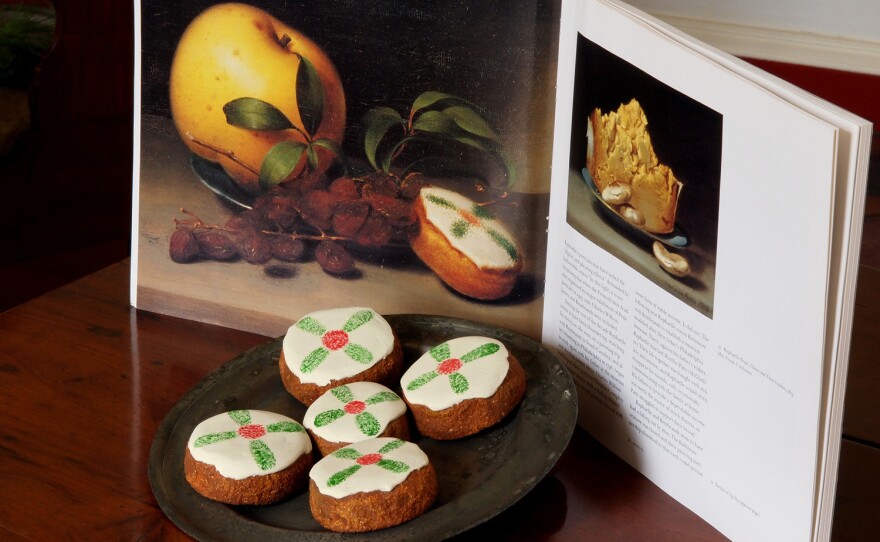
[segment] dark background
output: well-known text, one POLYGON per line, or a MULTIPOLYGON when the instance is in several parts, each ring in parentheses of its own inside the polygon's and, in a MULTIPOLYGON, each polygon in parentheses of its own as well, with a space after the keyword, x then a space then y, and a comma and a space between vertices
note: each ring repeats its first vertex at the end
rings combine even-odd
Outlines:
POLYGON ((676 223, 683 228, 692 242, 714 254, 717 247, 717 239, 721 160, 722 115, 663 83, 629 63, 579 35, 576 65, 572 127, 570 167, 579 173, 586 164, 586 139, 587 119, 594 108, 599 108, 604 115, 635 97, 641 105, 648 121, 648 131, 659 161, 669 166, 684 186, 681 190, 676 223))

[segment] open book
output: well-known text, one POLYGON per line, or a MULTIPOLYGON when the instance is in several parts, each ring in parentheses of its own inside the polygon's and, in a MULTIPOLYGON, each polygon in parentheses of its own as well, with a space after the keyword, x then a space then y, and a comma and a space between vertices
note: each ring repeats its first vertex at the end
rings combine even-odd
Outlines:
MULTIPOLYGON (((367 9, 356 22, 349 13, 277 12, 263 22, 298 21, 318 46, 299 55, 293 81, 300 104, 291 112, 264 104, 284 97, 238 96, 180 104, 183 87, 210 88, 198 73, 213 60, 182 49, 200 41, 183 33, 213 2, 142 0, 138 5, 132 303, 136 307, 277 336, 305 312, 345 304, 367 305, 383 313, 426 313, 467 318, 518 331, 547 343, 562 357, 578 386, 580 425, 664 490, 734 540, 825 540, 830 535, 871 126, 853 116, 614 0, 517 1, 505 11, 491 6, 367 9), (418 248, 414 240, 427 222, 406 210, 417 202, 459 212, 461 220, 437 221, 440 236, 478 238, 475 269, 493 269, 475 287, 448 276, 461 268, 432 261, 433 240, 418 248), (214 133, 228 129, 299 133, 271 151, 272 159, 250 164, 244 151, 198 130, 200 116, 222 112, 214 133), (420 201, 402 187, 409 174, 433 159, 430 134, 466 168, 416 178, 441 189, 420 201), (273 222, 260 222, 261 239, 244 238, 241 219, 269 206, 273 222), (308 178, 321 185, 287 198, 285 189, 308 178), (333 221, 342 192, 359 199, 333 221), (258 251, 281 236, 286 243, 278 253, 258 251), (400 193, 382 200, 388 179, 396 179, 400 193), (403 166, 417 139, 426 146, 403 166), (248 128, 255 110, 265 124, 248 128)), ((280 49, 303 42, 299 33, 285 27, 280 49)), ((211 41, 240 35, 214 21, 211 41)), ((282 10, 269 1, 257 10, 282 10)))

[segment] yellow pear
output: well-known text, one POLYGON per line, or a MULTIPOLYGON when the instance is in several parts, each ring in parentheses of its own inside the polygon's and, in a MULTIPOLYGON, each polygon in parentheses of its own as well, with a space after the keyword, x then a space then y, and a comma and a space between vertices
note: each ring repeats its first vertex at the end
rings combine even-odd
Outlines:
MULTIPOLYGON (((228 124, 223 105, 239 98, 256 98, 275 106, 298 128, 304 129, 297 102, 297 75, 302 63, 298 54, 311 62, 320 78, 324 92, 324 109, 320 124, 311 138, 326 138, 341 144, 346 114, 344 91, 337 71, 328 56, 313 41, 261 9, 239 3, 227 3, 213 6, 200 13, 189 25, 179 41, 172 63, 170 78, 170 101, 172 117, 183 141, 197 155, 219 163, 240 186, 251 193, 260 192, 259 171, 264 156, 276 143, 286 140, 306 141, 297 130, 259 131, 228 124)), ((325 168, 332 163, 332 154, 318 147, 320 168, 325 168)), ((300 166, 290 176, 299 174, 300 166)))

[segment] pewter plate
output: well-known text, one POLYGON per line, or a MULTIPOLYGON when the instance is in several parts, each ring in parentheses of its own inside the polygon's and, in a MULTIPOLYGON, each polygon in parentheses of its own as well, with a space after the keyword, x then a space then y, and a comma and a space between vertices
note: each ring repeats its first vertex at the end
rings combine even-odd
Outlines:
POLYGON ((421 516, 397 527, 361 534, 344 534, 327 531, 314 520, 309 509, 307 489, 284 501, 270 506, 231 506, 206 499, 195 492, 185 480, 183 466, 184 449, 191 433, 199 422, 218 413, 236 409, 259 409, 277 412, 302 421, 306 408, 283 389, 277 366, 282 339, 276 339, 241 354, 195 385, 170 411, 154 436, 147 471, 154 495, 164 513, 181 529, 198 540, 223 541, 259 540, 263 541, 440 540, 453 536, 494 517, 524 496, 549 472, 569 442, 576 423, 577 405, 574 385, 562 361, 538 343, 518 333, 460 319, 421 315, 385 316, 403 344, 405 365, 411 364, 434 345, 456 337, 475 335, 491 337, 503 342, 522 365, 528 377, 527 391, 521 404, 499 424, 473 436, 454 441, 439 441, 422 437, 412 439, 427 453, 438 475, 439 496, 431 509, 421 516))

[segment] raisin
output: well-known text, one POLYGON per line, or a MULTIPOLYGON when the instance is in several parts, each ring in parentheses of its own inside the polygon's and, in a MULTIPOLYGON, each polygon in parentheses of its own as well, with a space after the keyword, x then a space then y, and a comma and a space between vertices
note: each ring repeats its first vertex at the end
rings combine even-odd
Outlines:
POLYGON ((248 232, 241 235, 237 240, 237 244, 238 250, 243 259, 250 263, 257 264, 263 264, 270 260, 272 256, 272 250, 270 241, 265 236, 255 232, 248 232))
POLYGON ((354 261, 352 257, 344 247, 338 243, 328 240, 320 242, 315 250, 315 256, 317 261, 325 272, 335 275, 343 275, 351 272, 354 268, 354 261))
POLYGON ((371 195, 369 200, 372 207, 379 213, 385 216, 392 225, 399 226, 405 226, 413 223, 417 218, 410 202, 396 198, 378 195, 371 195))
POLYGON ((279 235, 273 237, 270 242, 271 248, 271 253, 273 257, 281 261, 292 262, 300 260, 305 253, 305 243, 301 240, 289 236, 279 235))
POLYGON ((304 175, 296 181, 296 188, 302 195, 313 190, 326 190, 330 180, 322 173, 313 171, 304 175))
POLYGON ((377 195, 393 197, 398 197, 398 185, 396 177, 388 173, 382 172, 375 172, 365 177, 365 192, 371 195, 377 195))
POLYGON ((340 177, 332 182, 329 188, 329 192, 341 199, 347 200, 354 199, 358 199, 360 196, 357 183, 355 180, 349 177, 340 177))
POLYGON ((321 230, 328 230, 331 226, 331 221, 336 198, 328 192, 320 190, 313 190, 303 194, 302 205, 302 209, 303 217, 311 224, 315 227, 321 230))
POLYGON ((283 231, 289 231, 295 226, 299 219, 299 214, 292 199, 284 196, 272 196, 264 210, 266 218, 273 223, 278 230, 283 231))
POLYGON ((379 247, 388 243, 392 236, 392 229, 387 220, 375 213, 371 213, 360 230, 358 232, 354 239, 360 245, 366 247, 379 247))
POLYGON ((402 181, 400 185, 400 192, 401 196, 409 200, 414 200, 419 194, 422 188, 428 184, 421 173, 410 173, 402 181))
POLYGON ((368 203, 358 200, 353 201, 343 201, 337 202, 332 220, 332 229, 339 235, 346 237, 352 237, 360 230, 370 212, 370 207, 368 203))
POLYGON ((199 255, 200 250, 198 241, 191 230, 186 228, 177 228, 170 238, 169 247, 169 253, 172 260, 176 263, 186 263, 195 260, 199 255))
POLYGON ((201 254, 208 259, 223 261, 231 260, 237 258, 239 254, 235 244, 229 236, 219 231, 211 229, 198 229, 194 231, 194 235, 198 242, 201 254))

